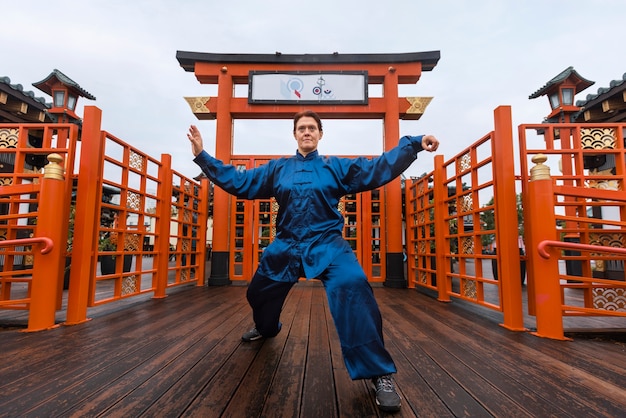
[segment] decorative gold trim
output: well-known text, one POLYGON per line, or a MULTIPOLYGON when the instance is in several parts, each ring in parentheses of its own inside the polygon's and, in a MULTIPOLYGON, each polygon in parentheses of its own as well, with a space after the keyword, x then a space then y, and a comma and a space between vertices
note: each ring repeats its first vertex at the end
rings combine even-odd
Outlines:
POLYGON ((459 158, 457 162, 457 171, 460 173, 464 172, 470 169, 472 165, 471 158, 469 151, 468 152, 459 158))
POLYGON ((0 148, 17 148, 19 129, 17 128, 2 128, 0 131, 0 148))
POLYGON ((137 169, 138 171, 142 171, 143 167, 143 163, 144 157, 141 155, 135 152, 131 149, 129 153, 129 167, 137 169))
POLYGON ((622 288, 593 288, 593 298, 594 308, 617 312, 626 312, 626 289, 622 288))
POLYGON ((209 96, 210 97, 184 97, 190 107, 193 114, 198 115, 202 115, 203 119, 210 118, 215 118, 215 115, 212 114, 206 104, 213 98, 209 96))
POLYGON ((405 99, 409 102, 410 106, 406 113, 409 114, 422 114, 425 112, 426 108, 429 104, 432 101, 433 97, 406 97, 405 99))
POLYGON ((124 296, 136 293, 137 291, 137 286, 136 277, 137 276, 133 275, 132 276, 128 276, 123 278, 122 281, 122 286, 121 295, 124 296))
POLYGON ((621 189, 619 180, 605 180, 607 179, 599 180, 595 180, 590 176, 602 176, 609 177, 613 176, 613 168, 609 168, 604 170, 599 171, 596 169, 589 170, 589 176, 586 182, 586 187, 607 190, 613 190, 618 191, 621 189))
POLYGON ((581 140, 581 147, 584 149, 615 149, 616 139, 615 130, 612 128, 580 128, 581 140))
POLYGON ((141 202, 141 194, 130 191, 127 191, 127 200, 126 204, 127 208, 128 208, 136 210, 140 210, 141 202))
POLYGON ((550 174, 550 170, 549 166, 542 164, 547 161, 547 156, 543 154, 538 154, 533 156, 531 160, 535 164, 530 170, 530 181, 543 180, 551 179, 550 174))
POLYGON ((51 179, 60 180, 64 180, 64 168, 62 164, 63 160, 62 156, 56 153, 52 153, 47 156, 49 163, 45 166, 44 171, 44 178, 51 179))
POLYGON ((472 238, 470 237, 464 237, 461 239, 462 245, 462 253, 465 254, 474 254, 474 242, 472 238))
POLYGON ((477 293, 476 282, 473 280, 464 279, 463 281, 462 279, 462 295, 470 299, 476 300, 477 298, 477 293))

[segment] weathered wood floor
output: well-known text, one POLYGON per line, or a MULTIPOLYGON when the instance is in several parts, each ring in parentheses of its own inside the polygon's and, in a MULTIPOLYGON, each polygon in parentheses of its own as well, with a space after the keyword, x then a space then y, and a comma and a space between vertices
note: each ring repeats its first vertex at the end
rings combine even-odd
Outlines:
MULTIPOLYGON (((83 324, 35 333, 25 333, 13 328, 0 331, 0 417, 315 417, 380 417, 368 382, 350 380, 344 367, 336 334, 322 286, 316 281, 295 285, 284 306, 282 332, 274 339, 242 344, 240 337, 252 324, 243 286, 213 287, 183 287, 170 292, 170 296, 161 300, 143 298, 90 311, 93 319, 83 324)), ((441 303, 419 291, 378 287, 374 289, 384 317, 386 343, 399 368, 395 380, 403 398, 402 411, 394 416, 449 417, 455 416, 538 417, 626 417, 626 341, 624 334, 584 336, 576 334, 573 341, 556 341, 538 338, 526 332, 511 332, 498 325, 497 313, 485 315, 485 310, 463 302, 441 303)))

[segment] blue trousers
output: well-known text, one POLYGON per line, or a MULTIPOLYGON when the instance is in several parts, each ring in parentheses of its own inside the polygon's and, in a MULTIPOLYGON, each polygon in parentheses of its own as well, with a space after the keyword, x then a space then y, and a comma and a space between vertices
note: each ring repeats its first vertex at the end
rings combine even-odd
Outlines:
MULTIPOLYGON (((340 341, 344 361, 348 372, 352 380, 371 378, 396 372, 395 364, 384 346, 381 314, 366 276, 355 255, 351 251, 338 256, 319 277, 325 289, 330 309, 340 341)), ((258 331, 265 337, 275 337, 280 330, 280 314, 285 300, 290 290, 295 283, 274 281, 256 272, 247 290, 247 299, 253 311, 253 320, 258 331)))

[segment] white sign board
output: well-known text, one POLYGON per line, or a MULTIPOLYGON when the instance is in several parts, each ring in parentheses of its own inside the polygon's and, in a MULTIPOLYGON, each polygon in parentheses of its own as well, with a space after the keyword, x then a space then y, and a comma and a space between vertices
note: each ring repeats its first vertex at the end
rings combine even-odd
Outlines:
POLYGON ((342 104, 368 104, 367 79, 367 72, 345 72, 337 73, 305 72, 279 73, 257 72, 251 71, 249 75, 249 93, 248 97, 249 103, 259 104, 292 103, 315 104, 325 103, 342 104))

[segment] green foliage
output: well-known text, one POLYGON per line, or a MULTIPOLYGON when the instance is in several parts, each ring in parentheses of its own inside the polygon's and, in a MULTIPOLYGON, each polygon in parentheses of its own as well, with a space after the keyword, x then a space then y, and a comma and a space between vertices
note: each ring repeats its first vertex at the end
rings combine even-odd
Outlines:
POLYGON ((66 250, 68 253, 72 251, 73 246, 73 242, 75 227, 75 217, 76 209, 74 204, 73 203, 70 207, 69 219, 68 230, 66 245, 66 250))
POLYGON ((101 237, 98 243, 98 250, 101 251, 115 251, 117 248, 116 243, 108 236, 104 236, 102 237, 101 237))
MULTIPOLYGON (((481 222, 486 230, 495 230, 495 214, 493 209, 489 209, 481 212, 480 217, 481 222)), ((521 193, 516 195, 516 202, 518 226, 518 232, 520 236, 524 236, 523 210, 522 197, 521 193)), ((486 234, 482 236, 482 246, 489 246, 495 239, 495 234, 486 234)), ((485 205, 486 207, 493 206, 494 202, 494 198, 492 197, 489 202, 485 205)))

